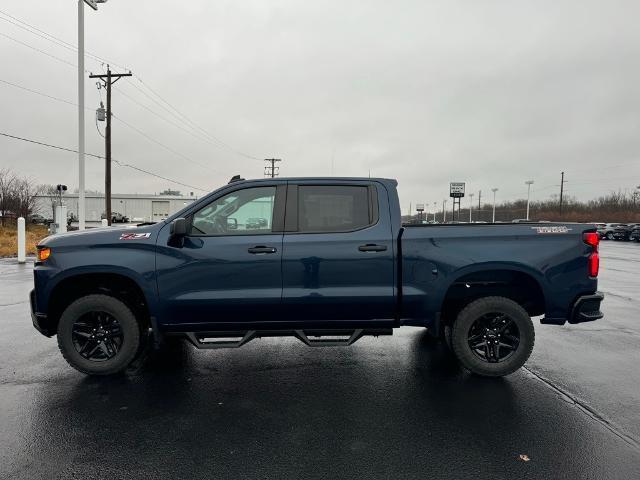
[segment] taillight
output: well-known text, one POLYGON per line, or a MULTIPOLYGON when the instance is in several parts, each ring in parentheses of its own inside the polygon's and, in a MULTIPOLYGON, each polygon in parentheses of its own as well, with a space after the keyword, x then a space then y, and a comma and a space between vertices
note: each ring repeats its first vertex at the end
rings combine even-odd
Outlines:
POLYGON ((593 248, 593 251, 588 258, 588 269, 590 277, 597 277, 599 272, 599 259, 598 248, 600 240, 599 234, 596 232, 588 232, 583 234, 583 239, 585 243, 593 248))
POLYGON ((592 277, 597 277, 599 272, 599 255, 596 251, 589 256, 588 261, 589 276, 592 277))
POLYGON ((585 243, 593 247, 597 250, 600 240, 599 234, 596 232, 588 232, 583 234, 583 239, 585 243))

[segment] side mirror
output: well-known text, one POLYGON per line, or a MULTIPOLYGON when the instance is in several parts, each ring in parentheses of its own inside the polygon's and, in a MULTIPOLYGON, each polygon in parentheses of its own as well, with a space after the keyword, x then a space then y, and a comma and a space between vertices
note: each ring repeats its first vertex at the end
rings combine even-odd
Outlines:
POLYGON ((238 226, 238 222, 237 219, 228 217, 227 220, 227 230, 237 230, 238 226))
POLYGON ((187 232, 187 223, 185 218, 175 218, 170 225, 170 235, 177 237, 181 237, 186 236, 187 232))

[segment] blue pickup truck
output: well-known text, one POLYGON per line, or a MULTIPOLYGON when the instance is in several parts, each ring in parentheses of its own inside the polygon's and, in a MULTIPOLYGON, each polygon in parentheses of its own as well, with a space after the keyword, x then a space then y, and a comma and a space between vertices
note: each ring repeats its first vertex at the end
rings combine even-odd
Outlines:
POLYGON ((237 348, 258 337, 293 336, 310 346, 349 346, 365 335, 388 335, 401 326, 423 327, 446 342, 459 362, 468 370, 482 376, 504 376, 523 366, 534 346, 533 316, 542 316, 541 323, 557 325, 601 319, 600 304, 604 297, 597 290, 599 236, 594 225, 543 223, 498 224, 402 225, 396 181, 388 179, 338 178, 289 178, 245 180, 234 177, 229 183, 163 221, 130 228, 101 228, 46 237, 39 245, 34 271, 35 287, 30 296, 33 324, 44 336, 56 335, 61 353, 71 366, 86 374, 105 375, 123 371, 139 353, 147 338, 159 349, 172 336, 184 337, 197 348, 237 348))

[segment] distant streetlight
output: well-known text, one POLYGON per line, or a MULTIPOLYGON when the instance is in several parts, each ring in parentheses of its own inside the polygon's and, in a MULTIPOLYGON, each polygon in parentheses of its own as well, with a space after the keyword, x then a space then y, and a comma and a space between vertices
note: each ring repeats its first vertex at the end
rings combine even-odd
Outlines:
POLYGON ((534 181, 532 180, 527 180, 529 181, 525 181, 525 183, 528 187, 527 202, 526 216, 526 220, 529 220, 529 215, 530 195, 530 189, 532 184, 534 184, 534 181))
POLYGON ((470 193, 469 196, 470 200, 469 213, 469 223, 473 222, 472 221, 472 213, 473 199, 474 193, 470 193))
POLYGON ((79 230, 85 230, 85 137, 84 112, 85 108, 84 101, 84 58, 85 54, 84 49, 84 3, 88 5, 94 10, 98 9, 97 4, 106 2, 108 0, 78 0, 78 130, 78 150, 79 172, 78 204, 79 230))
POLYGON ((498 188, 492 188, 493 196, 493 208, 492 223, 495 223, 495 219, 496 203, 496 193, 498 190, 498 188))
POLYGON ((443 220, 442 222, 443 224, 446 223, 446 205, 447 201, 445 198, 443 201, 443 220))
POLYGON ((436 215, 437 207, 438 203, 436 202, 433 203, 434 207, 434 216, 433 220, 435 224, 436 221, 436 215))

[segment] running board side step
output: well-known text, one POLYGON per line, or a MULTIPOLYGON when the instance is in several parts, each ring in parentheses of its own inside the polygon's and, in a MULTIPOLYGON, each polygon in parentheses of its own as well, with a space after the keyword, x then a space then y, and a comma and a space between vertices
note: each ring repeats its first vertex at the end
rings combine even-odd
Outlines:
POLYGON ((393 328, 379 328, 377 329, 319 329, 297 330, 274 330, 220 331, 198 332, 187 332, 177 335, 184 335, 192 345, 199 349, 238 348, 257 338, 268 337, 295 337, 307 346, 314 347, 341 346, 350 346, 364 336, 393 335, 393 328))

